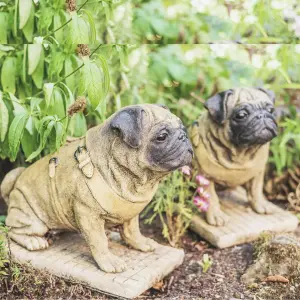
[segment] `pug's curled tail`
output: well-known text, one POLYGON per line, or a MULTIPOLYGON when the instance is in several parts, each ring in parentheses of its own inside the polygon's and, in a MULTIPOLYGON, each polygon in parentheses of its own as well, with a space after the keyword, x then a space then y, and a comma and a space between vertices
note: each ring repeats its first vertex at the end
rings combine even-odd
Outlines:
POLYGON ((14 187, 15 184, 18 178, 23 172, 25 169, 24 167, 20 167, 15 169, 14 169, 8 173, 7 173, 2 182, 0 188, 0 192, 3 198, 8 205, 9 196, 14 187))

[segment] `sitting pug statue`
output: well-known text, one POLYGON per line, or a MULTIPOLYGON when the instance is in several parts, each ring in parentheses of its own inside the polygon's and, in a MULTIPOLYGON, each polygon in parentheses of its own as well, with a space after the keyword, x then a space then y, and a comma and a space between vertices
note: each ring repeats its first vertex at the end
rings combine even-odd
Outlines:
POLYGON ((114 224, 123 224, 123 229, 121 235, 127 244, 136 249, 143 251, 153 251, 158 244, 153 240, 142 235, 139 229, 139 214, 152 199, 157 189, 159 181, 173 170, 191 163, 193 154, 192 146, 187 136, 186 131, 180 119, 164 107, 152 104, 145 104, 125 107, 113 115, 102 124, 88 130, 86 137, 74 141, 64 146, 57 152, 39 160, 27 168, 18 168, 7 174, 1 185, 1 192, 8 205, 8 215, 5 223, 10 227, 9 235, 11 239, 29 250, 38 250, 49 247, 45 234, 50 230, 69 230, 81 232, 85 238, 98 265, 104 272, 121 272, 127 268, 122 259, 112 254, 108 248, 108 242, 105 232, 105 225, 114 224))
POLYGON ((225 225, 229 218, 221 211, 218 197, 214 188, 234 188, 238 186, 243 186, 246 190, 250 204, 255 212, 262 214, 268 214, 272 213, 272 207, 263 194, 263 188, 264 172, 268 157, 269 149, 269 143, 277 134, 277 125, 273 114, 275 98, 273 92, 258 88, 242 88, 240 89, 231 89, 220 93, 207 100, 205 104, 207 112, 203 113, 190 129, 190 138, 194 148, 197 164, 201 173, 208 178, 211 179, 208 188, 210 195, 210 205, 206 214, 207 222, 212 225, 221 226, 225 225))

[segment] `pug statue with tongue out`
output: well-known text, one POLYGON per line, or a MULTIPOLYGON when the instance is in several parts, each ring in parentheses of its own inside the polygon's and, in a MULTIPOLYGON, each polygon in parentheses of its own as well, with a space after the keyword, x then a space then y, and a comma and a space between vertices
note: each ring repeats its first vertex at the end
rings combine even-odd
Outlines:
POLYGON ((201 173, 211 180, 207 191, 211 194, 210 205, 206 214, 207 222, 212 225, 221 226, 225 225, 228 220, 228 218, 220 208, 219 199, 215 189, 234 188, 238 186, 243 186, 246 190, 249 202, 253 210, 260 214, 272 214, 272 207, 264 197, 263 192, 264 173, 269 151, 269 143, 277 134, 277 125, 273 114, 275 98, 273 92, 260 88, 242 88, 240 89, 231 89, 220 93, 207 100, 204 107, 208 110, 200 116, 190 129, 190 135, 200 173, 201 173))
POLYGON ((181 120, 164 107, 152 104, 144 104, 125 107, 113 115, 102 124, 88 130, 86 137, 74 141, 64 146, 56 153, 44 157, 27 168, 18 168, 8 173, 1 184, 1 193, 8 205, 8 214, 6 223, 10 228, 9 235, 12 240, 29 250, 41 250, 49 246, 46 234, 49 230, 69 230, 81 232, 90 248, 93 256, 101 270, 108 272, 123 272, 126 268, 122 258, 116 256, 109 251, 107 238, 105 232, 105 226, 113 224, 121 224, 123 228, 121 234, 125 242, 132 247, 141 251, 153 251, 158 245, 155 241, 142 235, 139 229, 139 214, 152 199, 156 191, 160 180, 174 170, 192 162, 193 149, 181 120))

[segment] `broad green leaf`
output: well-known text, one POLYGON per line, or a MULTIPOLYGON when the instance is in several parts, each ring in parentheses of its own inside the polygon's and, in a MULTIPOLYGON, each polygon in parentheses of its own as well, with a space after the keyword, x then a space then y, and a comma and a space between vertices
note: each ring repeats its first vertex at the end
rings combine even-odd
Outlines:
POLYGON ((89 27, 85 21, 75 13, 73 12, 71 16, 72 20, 68 25, 69 30, 68 35, 68 40, 67 40, 69 44, 88 44, 89 42, 89 27))
POLYGON ((22 0, 20 1, 19 2, 19 29, 21 29, 25 26, 29 19, 31 10, 33 5, 32 0, 22 0))
POLYGON ((25 128, 21 142, 21 146, 25 155, 25 158, 28 158, 34 151, 39 146, 38 141, 38 133, 35 127, 33 127, 33 131, 32 134, 25 128))
MULTIPOLYGON (((32 78, 37 88, 41 89, 43 85, 44 69, 44 53, 43 49, 42 49, 39 62, 35 70, 32 74, 32 78)), ((40 46, 42 47, 42 45, 37 45, 40 46)))
POLYGON ((6 57, 6 59, 4 61, 1 72, 1 82, 3 90, 3 91, 8 92, 12 92, 10 93, 14 94, 16 90, 16 61, 17 61, 16 57, 6 57))
POLYGON ((82 9, 81 12, 85 14, 87 18, 87 20, 90 26, 90 39, 89 43, 94 43, 96 40, 96 32, 95 19, 92 15, 88 10, 82 9))
MULTIPOLYGON (((26 24, 23 28, 22 30, 25 37, 27 41, 28 42, 32 42, 33 38, 34 24, 34 15, 35 11, 34 10, 34 6, 32 6, 30 12, 29 18, 26 24)), ((23 1, 24 0, 21 0, 20 3, 23 1)))
POLYGON ((2 94, 0 91, 0 140, 3 142, 6 136, 8 130, 9 116, 8 110, 2 98, 2 94))
POLYGON ((56 85, 59 86, 60 86, 63 91, 64 91, 66 96, 65 99, 66 105, 66 109, 75 101, 73 93, 71 91, 67 85, 62 82, 61 82, 56 85))
MULTIPOLYGON (((65 76, 72 73, 78 66, 78 63, 74 55, 72 55, 67 57, 64 63, 64 70, 65 76)), ((66 84, 70 89, 73 93, 76 86, 76 76, 74 75, 72 75, 65 79, 66 84)))
POLYGON ((64 135, 64 127, 62 123, 61 122, 57 122, 55 125, 56 135, 56 149, 57 151, 60 147, 62 143, 64 135))
POLYGON ((106 96, 109 90, 110 86, 110 77, 108 65, 107 61, 103 56, 99 55, 98 56, 97 65, 102 69, 103 77, 103 89, 104 97, 106 96))
POLYGON ((43 56, 43 46, 39 44, 29 44, 28 47, 28 74, 31 75, 32 75, 37 68, 41 59, 43 56))
POLYGON ((25 127, 30 134, 32 135, 35 128, 34 121, 32 116, 28 116, 30 117, 28 119, 25 127))
POLYGON ((10 126, 9 131, 8 139, 11 159, 14 161, 16 158, 17 154, 19 150, 19 146, 22 138, 23 132, 29 116, 28 114, 18 114, 13 120, 10 126))
MULTIPOLYGON (((54 29, 60 28, 65 22, 65 18, 62 11, 60 9, 59 13, 56 13, 53 18, 54 29)), ((62 43, 64 38, 64 31, 62 28, 61 30, 57 30, 54 34, 55 39, 62 43)))
POLYGON ((72 117, 69 123, 68 130, 68 134, 71 136, 75 137, 79 137, 84 136, 87 130, 87 127, 86 120, 82 112, 79 112, 72 117))
POLYGON ((19 19, 18 16, 19 4, 19 0, 16 0, 15 3, 14 17, 13 32, 14 37, 17 38, 18 36, 18 23, 19 19))
POLYGON ((51 101, 52 96, 54 87, 54 83, 45 83, 43 87, 43 89, 45 97, 46 107, 48 107, 51 101))
POLYGON ((14 117, 15 116, 19 114, 26 114, 26 109, 19 100, 20 99, 18 99, 11 93, 9 93, 10 98, 14 109, 13 108, 14 113, 14 117))
POLYGON ((65 97, 64 93, 59 87, 55 87, 53 91, 51 101, 49 105, 46 109, 46 113, 51 116, 56 115, 60 118, 64 118, 66 114, 65 101, 65 97))
POLYGON ((45 146, 47 139, 52 129, 55 124, 55 121, 54 121, 52 116, 42 119, 39 132, 40 134, 40 143, 38 148, 27 157, 26 161, 30 161, 39 155, 45 146), (45 124, 50 118, 50 120, 47 125, 47 127, 44 126, 44 122, 45 124), (51 119, 52 117, 52 121, 51 119))
POLYGON ((40 103, 44 100, 41 98, 32 97, 30 100, 30 104, 31 112, 32 112, 37 108, 39 111, 40 109, 39 107, 40 103))
POLYGON ((87 92, 88 96, 93 108, 95 109, 104 98, 103 83, 104 82, 102 73, 101 69, 97 66, 97 64, 92 62, 88 59, 85 59, 84 63, 85 63, 84 67, 81 70, 81 74, 80 83, 79 87, 78 94, 81 95, 87 92))
POLYGON ((6 44, 7 42, 8 23, 8 13, 2 12, 0 12, 0 43, 6 44))

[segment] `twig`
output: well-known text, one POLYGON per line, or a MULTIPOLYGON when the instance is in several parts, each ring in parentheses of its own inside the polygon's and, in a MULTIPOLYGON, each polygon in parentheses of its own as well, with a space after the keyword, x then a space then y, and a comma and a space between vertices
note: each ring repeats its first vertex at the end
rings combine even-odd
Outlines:
POLYGON ((205 100, 197 95, 193 92, 191 92, 190 95, 197 100, 203 104, 205 103, 205 100))

